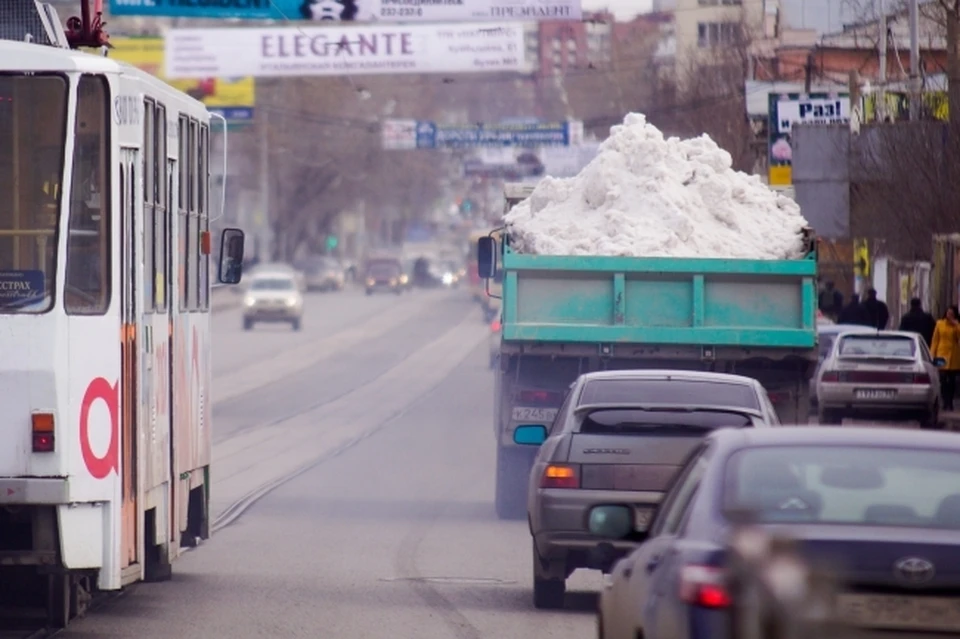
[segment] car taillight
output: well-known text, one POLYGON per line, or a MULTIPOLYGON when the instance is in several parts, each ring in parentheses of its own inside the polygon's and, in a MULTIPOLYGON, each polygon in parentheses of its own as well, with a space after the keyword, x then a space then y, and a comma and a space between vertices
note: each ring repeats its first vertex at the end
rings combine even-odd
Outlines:
POLYGON ((31 418, 32 430, 32 451, 36 453, 45 452, 54 452, 55 448, 54 423, 54 416, 50 413, 33 413, 31 418))
POLYGON ((826 382, 839 382, 840 377, 838 371, 827 371, 821 376, 821 381, 826 382))
POLYGON ((708 608, 727 608, 733 603, 725 584, 723 569, 708 566, 694 565, 687 565, 681 570, 680 579, 680 598, 688 604, 708 608))
POLYGON ((571 488, 575 489, 580 487, 580 475, 578 466, 566 464, 550 464, 544 470, 540 484, 540 488, 571 488))
POLYGON ((491 331, 494 332, 499 332, 501 329, 501 322, 498 320, 494 320, 491 324, 491 331))
POLYGON ((931 383, 931 379, 928 374, 922 373, 924 374, 914 374, 912 377, 912 383, 920 385, 927 385, 931 383))

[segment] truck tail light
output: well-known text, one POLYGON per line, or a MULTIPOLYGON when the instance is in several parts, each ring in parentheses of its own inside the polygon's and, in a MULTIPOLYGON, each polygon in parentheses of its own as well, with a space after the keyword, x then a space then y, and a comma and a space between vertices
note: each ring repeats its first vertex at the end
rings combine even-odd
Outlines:
POLYGON ((821 381, 826 382, 840 382, 840 377, 838 371, 827 371, 822 374, 821 381))
POLYGON ((732 603, 731 597, 726 587, 723 570, 715 567, 696 565, 687 565, 681 570, 680 579, 680 598, 688 604, 701 607, 717 609, 729 607, 732 603))
POLYGON ((580 487, 580 475, 578 465, 562 464, 550 464, 544 470, 540 485, 541 488, 559 488, 576 489, 580 487))
POLYGON ((32 451, 36 453, 49 452, 54 452, 55 448, 54 423, 54 417, 52 413, 33 413, 31 418, 32 426, 32 451))

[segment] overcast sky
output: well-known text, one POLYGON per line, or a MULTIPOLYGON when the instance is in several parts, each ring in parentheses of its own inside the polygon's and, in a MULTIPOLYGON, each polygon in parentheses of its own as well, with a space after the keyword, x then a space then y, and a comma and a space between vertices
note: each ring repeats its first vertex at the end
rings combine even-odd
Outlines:
POLYGON ((628 20, 641 13, 648 12, 653 4, 650 0, 582 0, 582 8, 586 11, 598 11, 606 8, 612 11, 617 16, 618 20, 628 20))

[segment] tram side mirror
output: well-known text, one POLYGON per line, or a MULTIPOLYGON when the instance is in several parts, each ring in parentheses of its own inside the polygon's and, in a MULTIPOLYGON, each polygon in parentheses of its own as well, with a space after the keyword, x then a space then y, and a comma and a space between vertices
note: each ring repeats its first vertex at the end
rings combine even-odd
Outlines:
POLYGON ((234 228, 227 228, 222 233, 221 238, 220 257, 218 275, 219 282, 226 284, 237 284, 241 281, 244 250, 244 231, 234 228))
POLYGON ((489 279, 495 276, 497 268, 496 251, 496 242, 494 238, 490 236, 479 238, 477 246, 478 273, 481 278, 489 279))

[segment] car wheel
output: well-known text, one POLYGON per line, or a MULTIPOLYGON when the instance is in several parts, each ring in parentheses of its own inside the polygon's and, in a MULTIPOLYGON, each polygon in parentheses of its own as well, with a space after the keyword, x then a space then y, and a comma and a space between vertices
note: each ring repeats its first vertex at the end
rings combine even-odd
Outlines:
POLYGON ((243 326, 244 330, 248 331, 252 329, 254 325, 253 321, 245 318, 243 322, 243 326))
POLYGON ((291 322, 293 330, 296 331, 300 331, 301 329, 301 321, 300 319, 296 319, 291 322))
MULTIPOLYGON (((535 608, 542 609, 563 609, 565 601, 565 579, 541 578, 538 574, 537 565, 533 566, 533 599, 535 608)), ((533 554, 533 560, 535 564, 540 560, 534 543, 533 554)))
POLYGON ((602 613, 598 609, 596 616, 597 635, 597 639, 605 639, 605 635, 603 623, 603 618, 602 613))
POLYGON ((939 417, 939 410, 935 409, 921 415, 919 419, 921 429, 928 429, 935 430, 941 428, 939 417))
POLYGON ((843 418, 841 414, 833 410, 821 410, 818 416, 818 420, 821 425, 832 425, 841 426, 843 418))
POLYGON ((368 296, 372 295, 372 290, 368 289, 366 291, 366 295, 368 296))

